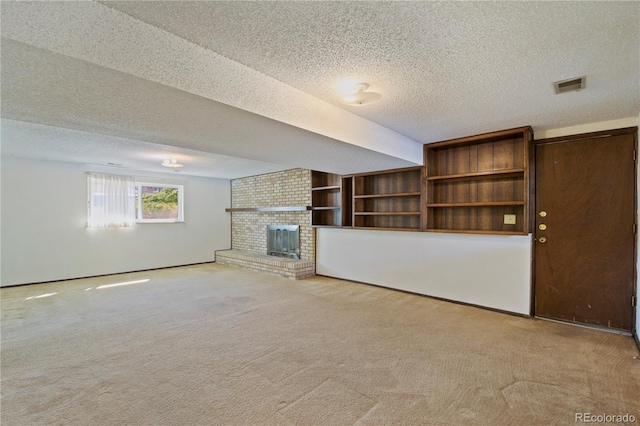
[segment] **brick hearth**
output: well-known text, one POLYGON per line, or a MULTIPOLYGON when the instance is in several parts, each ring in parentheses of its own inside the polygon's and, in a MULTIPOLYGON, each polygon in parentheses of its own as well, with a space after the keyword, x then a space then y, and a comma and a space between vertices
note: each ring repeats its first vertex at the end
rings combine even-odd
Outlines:
POLYGON ((309 277, 315 275, 315 266, 313 261, 303 260, 289 259, 261 254, 257 254, 245 252, 238 250, 223 250, 221 251, 216 251, 216 262, 221 264, 239 267, 259 272, 263 272, 291 279, 300 279, 309 277))

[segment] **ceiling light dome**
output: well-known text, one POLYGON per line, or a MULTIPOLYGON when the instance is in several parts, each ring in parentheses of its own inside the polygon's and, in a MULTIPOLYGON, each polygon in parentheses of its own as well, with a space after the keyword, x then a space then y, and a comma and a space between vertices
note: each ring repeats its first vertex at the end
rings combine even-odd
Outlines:
POLYGON ((160 164, 163 166, 173 168, 179 168, 183 167, 183 165, 179 163, 178 163, 176 159, 166 159, 160 164))
POLYGON ((369 88, 369 84, 365 83, 359 83, 354 86, 354 91, 346 95, 342 98, 342 102, 347 105, 360 106, 372 103, 378 101, 383 96, 379 93, 375 92, 369 92, 365 91, 369 88))

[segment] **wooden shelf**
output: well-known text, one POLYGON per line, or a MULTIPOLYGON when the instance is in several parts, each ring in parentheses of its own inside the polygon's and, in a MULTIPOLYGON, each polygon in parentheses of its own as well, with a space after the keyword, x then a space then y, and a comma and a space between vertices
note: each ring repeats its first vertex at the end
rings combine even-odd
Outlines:
POLYGON ((320 191, 335 190, 339 190, 342 188, 338 185, 334 185, 332 186, 328 186, 311 188, 312 191, 320 191))
POLYGON ((355 212, 354 215, 359 216, 414 216, 416 215, 418 216, 422 213, 418 212, 355 212))
POLYGON ((428 228, 425 230, 429 232, 444 233, 468 233, 473 234, 496 235, 527 235, 527 232, 522 232, 500 231, 494 231, 472 230, 468 229, 462 230, 454 230, 436 229, 432 229, 428 228))
POLYGON ((412 232, 421 231, 421 227, 408 227, 404 228, 392 227, 370 226, 354 226, 353 229, 371 230, 372 229, 376 230, 391 231, 410 231, 412 232))
POLYGON ((516 135, 520 135, 529 132, 533 135, 533 131, 529 125, 520 127, 502 130, 480 134, 433 143, 425 145, 424 147, 436 147, 450 144, 453 142, 460 146, 469 145, 473 145, 507 139, 516 135))
POLYGON ((410 167, 399 168, 393 169, 388 169, 369 172, 360 173, 352 175, 355 177, 363 177, 370 176, 379 177, 386 174, 404 174, 416 171, 421 171, 423 166, 412 166, 410 167))
POLYGON ((483 207, 506 206, 524 206, 524 201, 507 201, 503 202, 473 202, 451 203, 439 203, 427 204, 427 208, 434 208, 457 207, 483 207))
POLYGON ((433 232, 448 232, 488 234, 524 234, 528 233, 529 213, 529 145, 533 138, 533 132, 528 126, 424 145, 425 175, 426 211, 423 229, 433 232), (516 224, 504 224, 504 215, 516 216, 516 224))
POLYGON ((387 194, 376 194, 358 195, 354 196, 354 199, 380 198, 406 197, 420 196, 423 194, 422 193, 418 191, 416 192, 395 193, 387 194))
POLYGON ((526 169, 520 168, 510 169, 490 171, 467 173, 455 174, 451 175, 429 176, 427 177, 427 181, 444 180, 465 180, 480 179, 489 178, 494 179, 503 178, 507 178, 524 173, 526 169))

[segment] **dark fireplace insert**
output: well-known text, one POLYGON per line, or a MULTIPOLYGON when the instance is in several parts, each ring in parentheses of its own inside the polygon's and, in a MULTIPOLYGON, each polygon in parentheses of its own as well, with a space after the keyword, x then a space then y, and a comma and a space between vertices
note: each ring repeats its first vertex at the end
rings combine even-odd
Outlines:
POLYGON ((269 255, 294 259, 300 259, 300 234, 299 225, 267 225, 267 254, 269 255))

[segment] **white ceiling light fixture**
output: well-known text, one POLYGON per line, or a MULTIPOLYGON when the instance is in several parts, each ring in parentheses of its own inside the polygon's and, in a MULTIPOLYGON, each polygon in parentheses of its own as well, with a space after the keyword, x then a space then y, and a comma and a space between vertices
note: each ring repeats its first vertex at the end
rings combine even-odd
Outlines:
POLYGON ((345 95, 342 99, 343 103, 347 105, 356 106, 360 106, 372 103, 377 101, 381 99, 382 95, 376 92, 369 92, 365 91, 369 88, 369 84, 365 83, 360 83, 355 85, 352 92, 345 95))
POLYGON ((183 165, 179 163, 178 163, 176 159, 166 159, 160 164, 163 166, 173 168, 179 168, 183 167, 183 165))

